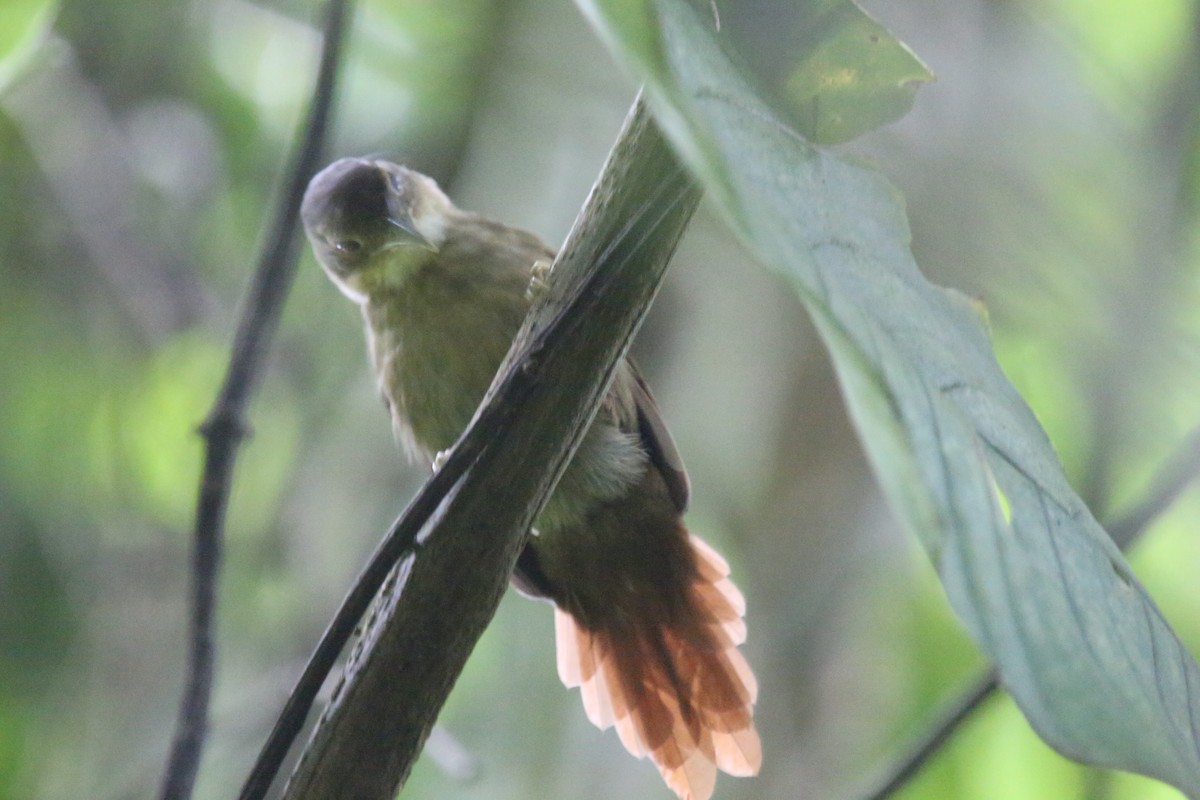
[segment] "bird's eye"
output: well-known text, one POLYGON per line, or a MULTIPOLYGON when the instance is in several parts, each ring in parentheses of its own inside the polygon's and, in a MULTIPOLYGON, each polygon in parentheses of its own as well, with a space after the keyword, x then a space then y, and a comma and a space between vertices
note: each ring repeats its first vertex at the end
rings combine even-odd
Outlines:
POLYGON ((340 253, 349 254, 353 254, 357 252, 363 247, 361 241, 350 239, 337 241, 333 243, 334 248, 340 253))

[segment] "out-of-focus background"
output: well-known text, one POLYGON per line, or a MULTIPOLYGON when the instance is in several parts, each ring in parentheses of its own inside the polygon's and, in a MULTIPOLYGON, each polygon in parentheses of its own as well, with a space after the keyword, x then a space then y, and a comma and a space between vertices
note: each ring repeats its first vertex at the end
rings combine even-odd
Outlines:
MULTIPOLYGON (((310 0, 4 0, 0 39, 37 14, 23 63, 0 63, 0 365, 0 798, 138 798, 156 791, 183 676, 187 550, 201 451, 195 429, 214 397, 261 234, 315 70, 320 5, 310 0)), ((842 149, 875 162, 907 196, 917 259, 929 276, 986 302, 1001 362, 1048 429, 1076 486, 1102 520, 1137 502, 1154 471, 1200 421, 1196 171, 1200 100, 1200 9, 1186 0, 876 0, 866 5, 937 72, 906 119, 842 149)), ((690 526, 728 555, 749 602, 747 655, 760 676, 764 769, 756 780, 721 779, 718 798, 853 798, 982 663, 948 610, 929 563, 882 502, 845 414, 826 358, 788 287, 752 263, 709 208, 701 207, 636 348, 695 481, 690 526)), ((357 314, 305 255, 251 415, 254 431, 237 468, 219 616, 219 669, 212 730, 197 797, 234 794, 304 659, 373 544, 424 477, 403 461, 371 384, 357 314)), ((566 0, 363 0, 356 15, 330 156, 385 152, 437 177, 458 203, 562 241, 636 90, 566 0)), ((508 596, 457 685, 404 796, 414 798, 669 798, 656 773, 586 722, 579 699, 556 679, 550 607, 508 596)), ((1038 742, 1011 702, 991 701, 900 798, 1176 798, 1180 794, 1150 780, 1078 768, 1038 742)), ((1185 641, 1200 652, 1200 496, 1191 491, 1151 529, 1131 560, 1185 641)), ((762 76, 785 74, 796 37, 789 2, 718 0, 725 32, 762 76)))

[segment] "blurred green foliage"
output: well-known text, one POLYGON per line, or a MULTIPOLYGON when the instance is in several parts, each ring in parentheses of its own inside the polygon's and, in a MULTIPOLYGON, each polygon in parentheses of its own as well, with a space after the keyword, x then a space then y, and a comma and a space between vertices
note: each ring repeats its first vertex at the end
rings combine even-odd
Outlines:
POLYGON ((57 10, 58 4, 55 0, 11 0, 0 8, 0 88, 10 82, 26 64, 41 43, 57 10))
MULTIPOLYGON (((194 431, 215 394, 240 301, 315 65, 318 3, 302 0, 184 0, 4 4, 0 11, 0 705, 0 799, 148 796, 157 784, 181 685, 189 522, 201 449, 194 431)), ((866 5, 938 74, 902 121, 851 145, 889 173, 907 196, 918 261, 931 276, 987 303, 1001 362, 1049 431, 1077 486, 1102 519, 1137 501, 1156 468, 1200 419, 1195 187, 1198 29, 1194 4, 910 0, 866 5)), ((748 656, 761 677, 765 770, 757 780, 722 780, 718 797, 850 797, 981 663, 948 611, 926 559, 896 531, 845 420, 829 369, 795 302, 702 211, 637 346, 696 483, 692 527, 727 552, 750 603, 748 656)), ((235 790, 303 659, 367 552, 423 476, 404 464, 372 388, 355 313, 305 258, 250 419, 254 429, 237 470, 222 591, 216 709, 198 796, 227 797, 235 790)), ((436 176, 460 203, 561 240, 634 93, 573 6, 541 0, 366 0, 358 11, 330 155, 386 151, 436 176)), ((508 597, 441 717, 467 756, 445 741, 431 743, 404 796, 469 798, 666 797, 655 773, 590 724, 554 674, 550 613, 544 605, 508 597)), ((991 702, 902 796, 906 798, 1168 798, 1179 794, 1145 779, 1097 774, 1059 758, 1041 744, 1005 698, 991 702)), ((1132 562, 1194 653, 1200 648, 1194 490, 1153 528, 1132 562)), ((718 4, 723 24, 766 86, 791 73, 794 4, 765 0, 718 4)))

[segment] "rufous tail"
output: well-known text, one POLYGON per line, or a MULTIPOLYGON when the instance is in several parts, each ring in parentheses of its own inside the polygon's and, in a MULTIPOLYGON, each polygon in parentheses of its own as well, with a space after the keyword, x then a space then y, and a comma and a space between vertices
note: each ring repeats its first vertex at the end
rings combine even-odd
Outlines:
POLYGON ((560 678, 567 687, 579 686, 588 718, 602 730, 614 725, 626 749, 639 758, 649 755, 669 787, 683 800, 708 800, 713 792, 718 769, 734 776, 756 775, 761 763, 761 744, 752 719, 758 683, 737 646, 746 640, 745 598, 729 578, 729 565, 719 554, 696 536, 689 537, 697 568, 688 599, 688 618, 665 625, 625 625, 615 622, 600 630, 584 629, 568 612, 556 607, 557 660, 560 678))

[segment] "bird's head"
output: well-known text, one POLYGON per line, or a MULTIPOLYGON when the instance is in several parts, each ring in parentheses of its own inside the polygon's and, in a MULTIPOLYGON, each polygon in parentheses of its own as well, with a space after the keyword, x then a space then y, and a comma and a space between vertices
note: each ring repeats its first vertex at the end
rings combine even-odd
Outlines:
POLYGON ((361 304, 372 292, 400 284, 414 268, 428 261, 444 242, 447 222, 455 207, 430 177, 389 161, 363 158, 342 158, 322 170, 308 184, 300 214, 317 259, 337 286, 347 295, 361 304))

